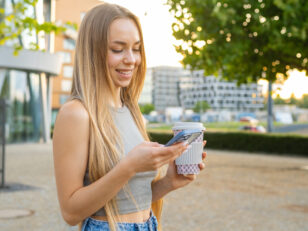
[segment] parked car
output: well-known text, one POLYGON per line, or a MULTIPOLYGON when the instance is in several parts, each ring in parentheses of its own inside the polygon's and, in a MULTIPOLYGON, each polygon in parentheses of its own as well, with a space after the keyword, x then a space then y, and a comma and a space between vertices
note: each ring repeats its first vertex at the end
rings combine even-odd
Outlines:
POLYGON ((262 126, 261 125, 255 126, 250 125, 247 125, 240 127, 240 131, 241 130, 256 132, 265 133, 266 131, 266 129, 262 126))

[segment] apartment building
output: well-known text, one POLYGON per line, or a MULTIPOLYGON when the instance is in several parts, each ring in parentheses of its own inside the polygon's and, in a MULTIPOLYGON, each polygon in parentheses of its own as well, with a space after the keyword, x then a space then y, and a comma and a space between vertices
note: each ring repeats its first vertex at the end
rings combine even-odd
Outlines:
POLYGON ((211 109, 216 110, 226 109, 230 111, 247 112, 254 112, 259 110, 263 107, 262 86, 255 83, 247 84, 242 84, 238 87, 235 81, 232 82, 221 79, 223 78, 212 76, 208 76, 204 77, 204 70, 198 70, 192 72, 190 77, 182 78, 180 84, 181 94, 180 92, 181 105, 186 108, 193 108, 198 101, 206 101, 210 105, 211 109))
POLYGON ((151 68, 147 68, 144 84, 138 103, 142 105, 147 104, 153 104, 153 96, 152 98, 153 92, 153 79, 152 81, 153 69, 151 68))
POLYGON ((183 68, 177 67, 160 66, 152 68, 153 93, 152 98, 153 96, 153 103, 155 107, 155 110, 160 111, 164 111, 168 107, 177 107, 181 106, 180 93, 180 84, 181 80, 190 76, 190 71, 184 70, 183 68))
POLYGON ((263 107, 263 99, 261 86, 257 84, 244 84, 237 86, 236 82, 228 82, 218 77, 212 76, 204 77, 204 71, 202 70, 191 71, 178 67, 156 67, 152 69, 153 87, 153 102, 156 110, 163 111, 168 107, 176 107, 181 106, 187 109, 193 108, 198 101, 207 101, 213 110, 217 110, 226 109, 230 111, 249 112, 253 112, 259 110, 263 107))
MULTIPOLYGON (((62 63, 61 73, 54 80, 53 84, 52 107, 52 123, 54 123, 56 116, 61 105, 65 103, 69 97, 71 89, 72 83, 73 69, 76 40, 77 38, 77 31, 72 27, 68 27, 66 32, 63 34, 55 36, 55 52, 59 54, 62 58, 63 64, 62 63)), ((56 0, 55 15, 56 22, 63 23, 70 22, 75 23, 79 26, 83 18, 88 10, 102 2, 97 0, 56 0)))

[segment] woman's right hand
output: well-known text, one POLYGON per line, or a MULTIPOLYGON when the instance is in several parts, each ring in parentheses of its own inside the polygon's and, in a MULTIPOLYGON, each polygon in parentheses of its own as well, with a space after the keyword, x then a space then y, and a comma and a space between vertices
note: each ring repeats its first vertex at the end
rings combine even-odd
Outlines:
POLYGON ((136 146, 129 152, 125 158, 133 168, 135 173, 140 172, 151 171, 155 170, 171 161, 173 161, 184 152, 187 148, 189 144, 183 143, 178 143, 171 146, 166 147, 156 142, 143 142, 136 146))

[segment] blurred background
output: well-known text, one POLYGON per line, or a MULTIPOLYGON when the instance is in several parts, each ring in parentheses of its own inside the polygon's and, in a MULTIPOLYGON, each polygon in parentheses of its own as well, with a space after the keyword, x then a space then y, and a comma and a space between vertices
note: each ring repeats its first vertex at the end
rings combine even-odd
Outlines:
MULTIPOLYGON (((308 41, 308 3, 303 0, 290 1, 274 0, 247 0, 243 1, 225 0, 115 0, 106 2, 119 4, 127 8, 139 17, 143 31, 147 62, 147 70, 145 82, 139 102, 149 133, 154 140, 164 143, 172 136, 172 127, 175 122, 182 121, 202 122, 206 128, 205 138, 208 142, 208 149, 224 150, 222 154, 213 150, 213 168, 221 156, 237 155, 231 151, 257 153, 290 156, 301 159, 264 160, 265 165, 269 163, 279 163, 287 169, 297 169, 301 179, 307 179, 306 170, 308 150, 308 41), (289 161, 295 165, 286 165, 289 161)), ((103 1, 91 0, 0 0, 0 112, 2 152, 1 161, 0 220, 0 230, 12 230, 23 227, 23 222, 16 226, 15 220, 9 220, 1 224, 5 219, 16 216, 36 216, 35 209, 23 210, 32 206, 22 199, 44 192, 38 190, 43 186, 33 179, 42 173, 42 182, 51 181, 47 191, 53 202, 57 203, 53 176, 51 143, 54 124, 60 107, 68 100, 72 83, 75 47, 79 26, 87 11, 103 1), (14 201, 21 201, 19 206, 15 206, 14 201), (48 154, 42 156, 41 151, 48 154)), ((58 214, 50 224, 61 224, 54 229, 46 223, 36 230, 64 230, 70 228, 63 224, 56 204, 52 210, 58 214)), ((300 197, 303 202, 298 209, 303 213, 307 213, 307 183, 300 182, 300 197)), ((307 230, 308 224, 300 219, 291 226, 285 225, 294 230, 307 230)), ((193 226, 195 230, 223 230, 218 226, 211 226, 207 223, 193 226)), ((256 229, 248 225, 250 230, 268 230, 268 226, 260 226, 256 229)), ((166 221, 167 230, 179 230, 166 221)), ((37 210, 41 210, 42 204, 37 204, 37 210)), ((229 230, 241 230, 238 226, 229 230)))

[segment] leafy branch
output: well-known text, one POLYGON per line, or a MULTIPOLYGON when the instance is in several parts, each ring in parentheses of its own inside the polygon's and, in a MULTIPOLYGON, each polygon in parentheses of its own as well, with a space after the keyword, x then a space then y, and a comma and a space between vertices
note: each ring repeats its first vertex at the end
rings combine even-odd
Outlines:
POLYGON ((36 7, 38 0, 23 0, 16 3, 12 0, 11 0, 12 6, 12 12, 5 12, 6 9, 0 8, 0 45, 4 45, 9 42, 14 48, 14 55, 18 55, 18 52, 25 47, 22 38, 25 33, 29 36, 35 36, 37 41, 33 42, 33 41, 28 44, 31 50, 43 50, 39 47, 38 40, 39 35, 42 31, 45 34, 49 34, 53 33, 57 34, 65 32, 66 28, 69 27, 77 29, 77 25, 74 23, 68 22, 63 25, 58 25, 52 22, 47 22, 39 23, 35 15, 36 7), (28 13, 32 11, 34 12, 32 18, 28 13))

